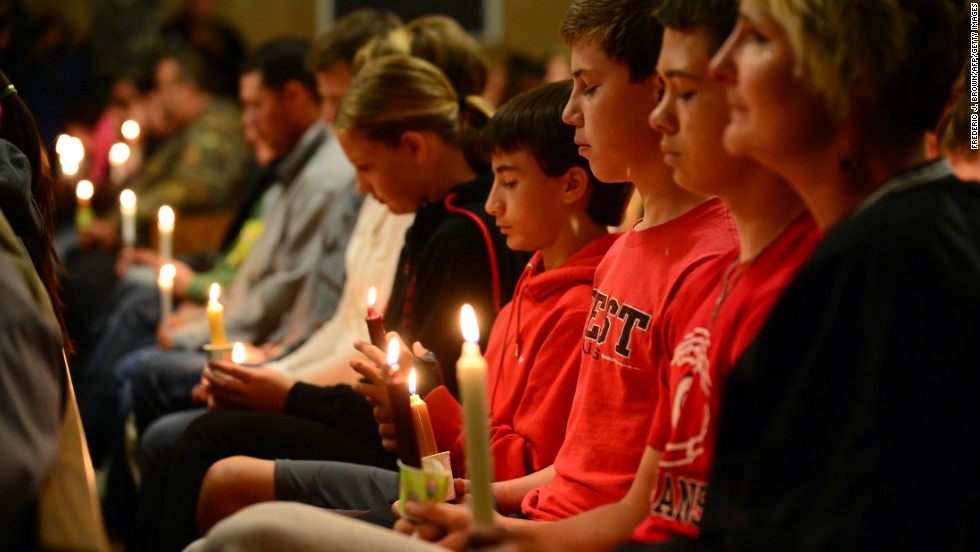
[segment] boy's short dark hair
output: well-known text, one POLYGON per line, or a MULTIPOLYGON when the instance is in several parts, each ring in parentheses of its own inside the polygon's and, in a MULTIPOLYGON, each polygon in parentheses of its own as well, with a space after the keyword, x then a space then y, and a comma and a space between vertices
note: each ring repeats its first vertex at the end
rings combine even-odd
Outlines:
POLYGON ((578 154, 578 147, 574 142, 574 128, 562 121, 562 112, 569 98, 572 88, 571 80, 541 86, 515 96, 498 109, 485 128, 481 138, 481 150, 488 159, 494 152, 511 152, 523 149, 534 159, 544 174, 550 177, 562 176, 575 166, 583 168, 589 176, 591 191, 587 212, 592 219, 599 224, 612 226, 620 224, 633 188, 629 183, 608 184, 599 182, 591 172, 588 161, 578 154))
POLYGON ((671 29, 683 31, 697 28, 705 30, 712 42, 710 50, 715 51, 723 44, 727 37, 733 30, 738 17, 738 0, 663 0, 659 8, 655 11, 655 15, 665 29, 671 29))
POLYGON ((402 25, 401 19, 391 11, 372 8, 363 8, 351 12, 336 21, 330 30, 320 35, 315 42, 308 60, 309 67, 314 71, 324 71, 342 62, 352 66, 356 52, 373 38, 381 36, 402 25))
POLYGON ((631 82, 641 82, 655 73, 663 36, 663 28, 653 14, 660 4, 660 0, 575 0, 567 12, 560 30, 561 38, 570 45, 586 42, 592 42, 610 58, 629 67, 631 82))
POLYGON ((282 89, 288 81, 297 81, 310 91, 314 98, 319 98, 315 77, 306 65, 306 61, 309 54, 309 43, 301 38, 283 38, 271 41, 260 47, 243 61, 240 74, 257 71, 261 74, 263 86, 278 91, 282 89))

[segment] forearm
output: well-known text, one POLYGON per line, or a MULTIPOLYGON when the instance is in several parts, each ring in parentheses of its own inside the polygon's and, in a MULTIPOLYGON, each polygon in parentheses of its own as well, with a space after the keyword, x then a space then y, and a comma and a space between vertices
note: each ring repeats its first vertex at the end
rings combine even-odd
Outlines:
POLYGON ((492 488, 500 512, 504 514, 517 513, 521 511, 521 505, 526 494, 551 482, 555 475, 555 469, 553 465, 521 478, 494 483, 492 488))

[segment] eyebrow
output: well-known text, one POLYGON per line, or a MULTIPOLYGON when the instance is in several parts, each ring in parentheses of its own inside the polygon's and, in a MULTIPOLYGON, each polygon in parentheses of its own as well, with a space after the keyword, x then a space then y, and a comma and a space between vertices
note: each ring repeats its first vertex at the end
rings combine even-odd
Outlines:
POLYGON ((677 78, 681 78, 700 81, 702 77, 700 77, 682 69, 669 69, 664 73, 663 77, 664 79, 677 78))
POLYGON ((516 166, 508 164, 503 164, 493 167, 494 172, 514 171, 519 170, 516 166))
POLYGON ((575 70, 572 73, 573 78, 578 78, 584 74, 592 72, 596 72, 595 71, 594 69, 586 68, 579 68, 575 70))

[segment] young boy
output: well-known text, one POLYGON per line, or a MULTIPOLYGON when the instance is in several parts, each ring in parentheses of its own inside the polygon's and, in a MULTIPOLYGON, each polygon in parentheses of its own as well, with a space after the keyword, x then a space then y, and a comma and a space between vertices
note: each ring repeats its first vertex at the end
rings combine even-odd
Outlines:
MULTIPOLYGON (((505 235, 511 250, 536 251, 520 279, 513 300, 503 308, 491 332, 486 354, 490 372, 492 450, 497 480, 508 480, 551 466, 565 434, 554 422, 568 417, 579 369, 578 342, 587 317, 596 266, 617 236, 607 234, 606 227, 619 223, 633 187, 627 184, 600 184, 588 169, 588 163, 578 155, 571 128, 561 122, 561 113, 572 89, 570 81, 545 86, 515 97, 496 113, 483 133, 482 142, 491 159, 496 179, 485 206, 505 235)), ((239 457, 220 461, 210 470, 204 484, 198 511, 202 531, 233 512, 259 500, 289 500, 342 509, 386 509, 398 497, 397 472, 343 463, 306 461, 269 461, 239 457)), ((425 396, 440 450, 450 450, 454 471, 463 475, 464 456, 460 424, 461 406, 443 386, 425 396)), ((358 368, 377 378, 377 370, 358 357, 358 368)))

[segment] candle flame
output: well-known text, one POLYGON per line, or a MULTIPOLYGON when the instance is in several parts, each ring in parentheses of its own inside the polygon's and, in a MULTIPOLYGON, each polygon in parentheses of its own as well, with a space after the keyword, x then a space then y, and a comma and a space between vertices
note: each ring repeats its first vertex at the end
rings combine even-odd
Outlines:
POLYGON ((400 352, 400 347, 398 339, 392 339, 389 344, 387 355, 387 363, 393 370, 397 370, 397 365, 400 352))
POLYGON ((231 358, 232 362, 236 364, 241 364, 245 361, 246 357, 246 353, 245 348, 242 342, 235 342, 232 349, 231 358))
POLYGON ((61 165, 62 173, 68 176, 73 176, 77 174, 79 170, 79 164, 77 163, 67 161, 63 161, 61 165))
POLYGON ((215 282, 216 283, 212 283, 209 289, 209 298, 213 301, 217 301, 220 295, 221 290, 219 284, 215 282))
POLYGON ((115 144, 110 148, 109 155, 109 161, 116 165, 122 165, 129 159, 131 152, 130 147, 124 143, 120 142, 115 144))
POLYGON ((88 180, 80 180, 76 187, 76 195, 79 200, 89 200, 93 197, 94 193, 94 187, 92 182, 88 180))
POLYGON ((175 277, 176 271, 175 265, 171 263, 166 263, 160 268, 160 272, 159 277, 162 282, 167 282, 172 283, 175 277))
POLYGON ((131 141, 136 140, 139 136, 141 131, 140 126, 135 120, 127 120, 122 124, 121 129, 121 133, 124 138, 131 141))
POLYGON ((136 208, 136 195, 132 190, 128 189, 124 189, 120 194, 120 203, 122 208, 130 211, 136 208))
POLYGON ((158 228, 162 231, 173 230, 175 219, 175 214, 172 208, 167 205, 163 205, 158 211, 158 228))
POLYGON ((415 395, 417 388, 417 379, 416 373, 414 367, 410 371, 408 379, 408 387, 410 395, 415 395))
POLYGON ((471 305, 465 304, 461 309, 460 320, 463 336, 465 341, 476 343, 480 338, 479 329, 475 312, 471 305))
POLYGON ((367 303, 369 307, 373 307, 376 301, 376 294, 377 296, 376 288, 373 286, 369 288, 367 303))
POLYGON ((70 135, 62 133, 57 136, 55 150, 58 155, 63 155, 67 152, 69 147, 68 145, 72 138, 70 135))

